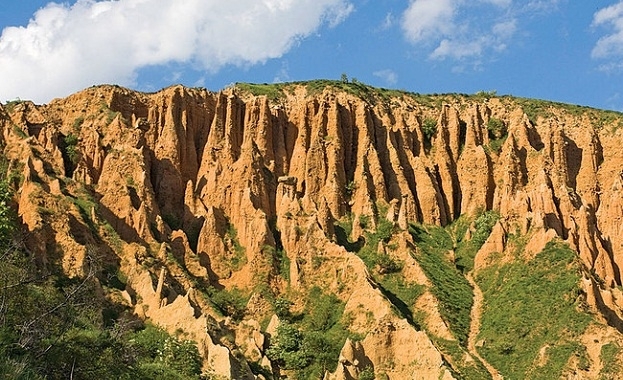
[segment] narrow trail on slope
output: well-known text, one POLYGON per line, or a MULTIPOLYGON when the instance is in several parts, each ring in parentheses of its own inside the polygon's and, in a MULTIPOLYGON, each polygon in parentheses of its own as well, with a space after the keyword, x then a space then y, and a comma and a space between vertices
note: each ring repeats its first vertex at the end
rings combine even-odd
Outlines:
POLYGON ((468 352, 479 360, 483 364, 494 380, 503 380, 503 378, 496 369, 477 352, 476 347, 477 338, 480 330, 480 321, 482 313, 483 295, 481 290, 475 281, 473 277, 472 271, 466 274, 466 278, 472 287, 474 292, 473 304, 470 315, 471 319, 467 346, 468 352))

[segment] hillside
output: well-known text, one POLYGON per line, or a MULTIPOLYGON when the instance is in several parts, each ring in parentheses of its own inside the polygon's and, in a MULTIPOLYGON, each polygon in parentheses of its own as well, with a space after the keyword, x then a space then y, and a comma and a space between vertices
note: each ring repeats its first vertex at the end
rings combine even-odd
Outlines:
MULTIPOLYGON (((137 343, 146 355, 127 359, 128 372, 147 359, 145 378, 173 378, 157 363, 167 363, 179 378, 206 378, 413 379, 610 379, 618 376, 623 358, 623 301, 621 267, 623 263, 623 114, 577 106, 484 93, 423 95, 330 80, 268 85, 239 84, 218 92, 177 86, 146 94, 114 86, 97 86, 42 106, 19 100, 0 107, 7 190, 17 214, 18 232, 9 272, 29 272, 5 278, 1 289, 5 296, 40 288, 55 294, 40 309, 59 318, 54 327, 88 304, 90 323, 74 321, 34 355, 35 344, 19 340, 21 352, 3 348, 14 371, 23 362, 37 376, 55 378, 93 378, 85 353, 104 349, 113 361, 137 343), (95 344, 91 335, 75 333, 88 326, 117 343, 95 344), (139 337, 160 335, 154 340, 178 348, 163 356, 159 343, 148 344, 139 337), (68 347, 51 357, 62 341, 68 347)), ((24 339, 24 327, 39 316, 26 317, 11 333, 24 339)), ((20 297, 11 297, 3 316, 20 310, 20 297)), ((138 376, 121 371, 115 378, 138 376)))

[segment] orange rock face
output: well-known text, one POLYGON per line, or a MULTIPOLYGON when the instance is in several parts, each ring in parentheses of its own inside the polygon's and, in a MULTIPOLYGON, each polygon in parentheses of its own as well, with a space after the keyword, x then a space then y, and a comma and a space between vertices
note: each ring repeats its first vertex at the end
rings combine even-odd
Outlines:
MULTIPOLYGON (((328 88, 314 93, 303 85, 291 85, 278 99, 254 96, 235 87, 218 93, 175 86, 149 95, 111 86, 94 87, 40 107, 26 101, 0 112, 4 153, 23 177, 18 198, 19 214, 28 233, 27 244, 43 264, 59 260, 67 274, 81 276, 90 250, 94 249, 129 275, 129 300, 138 315, 160 323, 171 331, 182 329, 200 344, 206 368, 225 377, 241 376, 246 366, 231 355, 235 342, 221 342, 207 326, 220 323, 220 332, 236 329, 211 310, 212 306, 193 292, 198 283, 217 288, 251 290, 261 282, 278 293, 290 288, 297 292, 319 285, 345 302, 357 329, 369 334, 360 342, 347 341, 338 370, 332 376, 351 379, 364 369, 353 362, 366 362, 383 367, 392 356, 398 368, 385 371, 390 378, 403 378, 411 371, 422 370, 428 379, 452 377, 428 336, 394 315, 358 257, 337 244, 335 222, 350 217, 350 242, 359 240, 385 217, 403 231, 412 223, 448 225, 461 215, 496 209, 502 218, 482 250, 504 251, 508 231, 534 232, 525 252, 528 258, 556 236, 568 242, 578 253, 584 265, 603 281, 587 292, 612 313, 607 317, 621 322, 621 302, 610 293, 623 283, 623 179, 622 162, 623 130, 616 121, 605 124, 586 113, 579 116, 553 106, 546 116, 532 121, 512 98, 484 99, 450 97, 432 106, 409 96, 364 98, 328 88), (400 350, 405 345, 417 345, 422 352, 419 360, 400 350), (426 119, 437 120, 436 132, 428 137, 422 127, 426 119), (491 132, 491 120, 500 121, 506 130, 502 138, 491 132), (286 282, 280 274, 279 262, 290 262, 286 282), (150 267, 154 261, 162 263, 162 273, 150 267)), ((247 323, 245 335, 234 337, 237 342, 256 342, 246 349, 266 364, 259 323, 247 323)), ((428 316, 443 326, 437 311, 428 316)), ((421 304, 435 303, 429 292, 421 304)), ((486 265, 486 251, 476 263, 486 265)), ((253 304, 262 311, 263 300, 253 304)))

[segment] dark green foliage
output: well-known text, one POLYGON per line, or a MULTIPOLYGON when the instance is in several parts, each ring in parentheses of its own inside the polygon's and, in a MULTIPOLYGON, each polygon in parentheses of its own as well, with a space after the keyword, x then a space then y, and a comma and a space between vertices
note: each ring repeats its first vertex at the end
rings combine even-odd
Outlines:
MULTIPOLYGON (((12 191, 8 179, 0 180, 0 250, 5 251, 10 245, 12 236, 16 226, 16 216, 14 210, 10 206, 12 198, 12 191)), ((3 178, 7 178, 6 165, 2 165, 0 169, 0 176, 3 178)))
POLYGON ((479 360, 471 361, 465 360, 466 356, 466 351, 457 340, 448 340, 433 336, 432 338, 435 346, 445 354, 452 358, 455 364, 452 369, 454 370, 455 378, 470 380, 491 379, 491 376, 487 370, 479 360))
POLYGON ((487 342, 480 352, 508 379, 544 379, 559 378, 563 369, 571 355, 581 355, 582 350, 576 340, 583 333, 591 319, 589 315, 578 311, 582 306, 579 300, 581 275, 576 253, 563 243, 551 242, 534 259, 526 263, 519 260, 500 266, 489 267, 479 273, 477 280, 485 296, 485 302, 479 338, 487 342), (548 359, 546 365, 535 368, 534 364, 541 349, 548 344, 547 355, 548 359))
POLYGON ((292 315, 290 309, 292 306, 292 302, 288 299, 281 297, 277 297, 279 298, 275 299, 274 306, 275 313, 280 319, 285 320, 292 320, 292 315))
POLYGON ((402 264, 396 261, 390 263, 393 259, 386 257, 380 257, 388 255, 379 255, 377 251, 380 242, 387 243, 391 238, 394 228, 393 223, 384 218, 380 217, 377 223, 376 231, 365 231, 365 245, 359 249, 358 254, 364 262, 368 268, 372 270, 376 268, 380 260, 383 262, 395 271, 402 264))
POLYGON ((471 235, 471 239, 464 241, 463 239, 467 231, 468 225, 468 218, 462 218, 456 221, 450 228, 454 233, 456 243, 455 246, 455 266, 465 274, 473 269, 475 255, 489 236, 493 227, 497 222, 499 218, 499 214, 494 211, 487 211, 480 214, 474 222, 474 230, 471 235))
POLYGON ((507 129, 503 121, 495 117, 491 117, 487 123, 487 127, 488 133, 490 138, 495 139, 499 139, 507 134, 507 129))
POLYGON ((366 367, 365 369, 360 372, 358 379, 361 380, 375 380, 375 376, 374 369, 371 367, 366 367))
POLYGON ((210 286, 207 291, 210 300, 224 315, 232 317, 235 320, 241 320, 244 316, 244 315, 249 297, 244 294, 241 290, 234 286, 231 290, 224 289, 218 290, 210 286))
POLYGON ((152 325, 147 325, 145 329, 134 334, 128 339, 128 341, 135 354, 142 358, 142 363, 139 363, 139 371, 144 378, 153 378, 152 374, 162 371, 163 375, 172 376, 167 378, 196 378, 201 372, 201 358, 194 342, 185 340, 181 340, 171 336, 161 329, 152 325))
POLYGON ((620 352, 620 347, 617 343, 613 342, 602 345, 600 356, 600 361, 604 364, 600 372, 600 379, 614 379, 618 375, 619 375, 622 369, 621 361, 617 358, 620 352))
POLYGON ((488 122, 487 125, 488 134, 490 141, 489 145, 492 150, 499 152, 503 144, 507 137, 507 128, 503 121, 495 117, 491 117, 488 122))
POLYGON ((378 270, 379 274, 386 274, 400 272, 402 269, 404 264, 399 260, 393 258, 387 254, 382 254, 377 256, 376 263, 378 270))
POLYGON ((426 288, 425 286, 414 283, 407 282, 403 276, 397 273, 385 276, 381 279, 380 283, 385 290, 392 293, 394 295, 409 307, 412 307, 415 302, 424 292, 426 288))
POLYGON ((152 326, 137 332, 131 329, 123 331, 114 330, 115 321, 105 326, 103 300, 98 297, 98 285, 95 278, 99 270, 97 254, 89 250, 87 274, 83 277, 68 278, 55 269, 50 272, 37 269, 32 257, 12 238, 15 231, 15 214, 10 208, 11 192, 8 183, 5 179, 0 181, 0 296, 3 306, 0 310, 0 374, 9 379, 108 379, 198 379, 201 374, 201 359, 194 343, 179 340, 152 326))
POLYGON ((269 347, 266 351, 266 356, 277 365, 282 368, 288 370, 300 370, 310 365, 312 353, 308 352, 303 345, 303 334, 296 326, 284 321, 277 327, 277 335, 273 338, 269 347))
POLYGON ((12 113, 18 105, 23 103, 26 102, 18 98, 14 99, 16 100, 6 101, 6 103, 4 105, 5 110, 9 113, 12 113))
POLYGON ((326 331, 339 322, 344 306, 342 302, 333 294, 324 294, 319 287, 314 287, 309 291, 308 299, 303 320, 303 324, 307 327, 307 330, 316 331, 326 331))
POLYGON ((348 331, 340 321, 345 305, 335 295, 322 293, 321 289, 315 286, 310 290, 305 308, 302 314, 297 316, 290 315, 289 306, 289 301, 283 302, 281 313, 286 314, 278 328, 277 336, 273 338, 267 351, 267 356, 282 369, 294 370, 299 379, 312 379, 321 378, 326 370, 335 371, 340 351, 348 335, 348 331))
POLYGON ((64 140, 66 153, 72 163, 75 164, 78 162, 79 158, 79 153, 77 149, 77 145, 79 141, 77 136, 73 135, 74 134, 70 134, 66 136, 65 136, 64 140))
POLYGON ((272 258, 274 267, 278 270, 279 275, 287 281, 291 280, 290 279, 290 261, 284 249, 281 239, 281 233, 276 225, 276 219, 272 218, 274 219, 269 220, 269 226, 274 238, 275 242, 275 247, 265 246, 264 249, 272 258))
POLYGON ((75 131, 79 131, 80 129, 80 128, 84 122, 85 119, 84 116, 80 116, 75 119, 72 125, 73 130, 75 131))
POLYGON ((473 292, 468 282, 457 268, 446 257, 446 253, 453 247, 451 238, 447 231, 440 227, 432 226, 425 227, 411 225, 409 231, 420 251, 414 257, 419 263, 433 285, 431 290, 440 302, 440 312, 442 316, 448 323, 450 328, 460 342, 466 344, 470 325, 470 313, 473 302, 473 292))
POLYGON ((422 132, 424 136, 424 143, 425 147, 430 148, 431 146, 432 137, 437 133, 437 121, 433 118, 426 118, 422 123, 422 132))

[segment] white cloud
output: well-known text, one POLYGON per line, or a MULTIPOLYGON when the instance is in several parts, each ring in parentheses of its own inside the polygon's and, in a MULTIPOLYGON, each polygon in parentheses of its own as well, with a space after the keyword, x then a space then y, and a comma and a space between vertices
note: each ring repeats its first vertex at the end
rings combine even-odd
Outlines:
POLYGON ((387 13, 381 24, 377 30, 386 30, 390 29, 393 25, 395 21, 394 19, 394 15, 390 12, 391 13, 387 13))
POLYGON ((396 84, 398 80, 398 76, 393 70, 389 69, 383 69, 385 70, 374 71, 373 75, 382 79, 387 85, 392 86, 396 84))
POLYGON ((233 1, 211 0, 107 0, 97 2, 93 0, 79 0, 73 6, 51 3, 36 12, 27 27, 5 27, 0 38, 0 65, 2 72, 0 83, 0 99, 27 98, 43 103, 55 96, 63 96, 89 85, 103 83, 134 84, 139 68, 173 62, 194 64, 198 68, 213 72, 228 64, 245 65, 258 63, 281 56, 324 24, 334 26, 343 21, 355 8, 348 0, 241 0, 233 1))
MULTIPOLYGON (((472 60, 474 64, 479 65, 482 61, 482 57, 491 53, 500 52, 506 49, 518 30, 517 14, 525 12, 525 3, 516 4, 511 0, 479 0, 475 1, 459 0, 411 0, 410 5, 403 14, 402 27, 405 37, 414 44, 429 50, 428 54, 429 58, 440 60, 448 58, 458 60, 472 60)), ((555 3, 559 0, 539 1, 538 4, 544 3, 555 3)))
POLYGON ((454 0, 413 0, 403 15, 402 23, 403 30, 407 38, 412 42, 417 43, 429 38, 451 33, 453 28, 453 21, 458 5, 458 1, 454 0))
POLYGON ((608 28, 612 31, 598 40, 591 53, 593 58, 600 58, 604 59, 611 58, 623 57, 623 1, 600 10, 594 14, 592 24, 595 28, 599 26, 608 28))
POLYGON ((524 8, 527 12, 548 12, 553 10, 557 8, 561 0, 532 0, 528 1, 524 8))
POLYGON ((289 64, 287 61, 283 61, 280 69, 276 74, 273 80, 274 83, 280 83, 285 82, 290 80, 289 70, 289 64))

